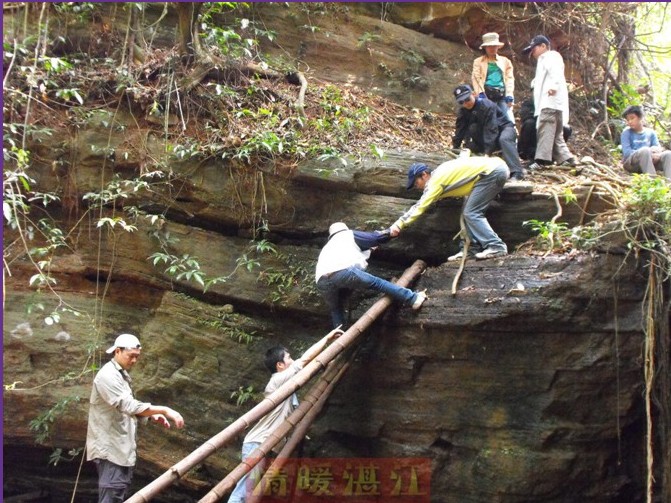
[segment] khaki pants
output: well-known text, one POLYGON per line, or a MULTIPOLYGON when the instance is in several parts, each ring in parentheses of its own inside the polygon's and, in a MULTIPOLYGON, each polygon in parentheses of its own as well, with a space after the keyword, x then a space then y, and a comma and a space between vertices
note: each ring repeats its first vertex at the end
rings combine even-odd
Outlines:
POLYGON ((563 135, 563 112, 559 110, 545 108, 541 110, 537 127, 537 143, 535 155, 535 159, 541 160, 549 162, 555 161, 559 164, 573 157, 565 142, 563 135))
POLYGON ((653 149, 649 147, 642 147, 631 154, 624 162, 624 169, 631 173, 645 173, 653 176, 657 174, 657 170, 662 171, 666 178, 671 179, 671 151, 664 151, 657 154, 659 157, 656 162, 653 159, 653 149))

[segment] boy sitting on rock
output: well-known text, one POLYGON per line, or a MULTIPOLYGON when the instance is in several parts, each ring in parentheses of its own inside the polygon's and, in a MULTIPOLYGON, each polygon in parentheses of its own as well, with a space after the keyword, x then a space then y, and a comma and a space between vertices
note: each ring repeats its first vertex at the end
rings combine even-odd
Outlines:
POLYGON ((623 116, 628 126, 624 130, 621 135, 621 141, 624 169, 631 173, 644 173, 655 176, 657 171, 662 171, 666 179, 671 179, 671 151, 666 150, 660 146, 656 131, 643 126, 643 113, 640 106, 633 105, 624 110, 623 116))

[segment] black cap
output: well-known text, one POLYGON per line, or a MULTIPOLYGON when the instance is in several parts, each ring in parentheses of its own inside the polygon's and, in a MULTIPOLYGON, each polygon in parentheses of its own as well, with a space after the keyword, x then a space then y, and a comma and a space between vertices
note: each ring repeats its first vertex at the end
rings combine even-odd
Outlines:
POLYGON ((542 44, 546 44, 549 48, 551 45, 549 39, 543 35, 536 35, 523 50, 523 54, 529 54, 533 48, 542 44))
POLYGON ((466 101, 467 101, 473 92, 472 88, 467 84, 462 84, 455 88, 453 92, 455 99, 459 105, 461 105, 466 101))

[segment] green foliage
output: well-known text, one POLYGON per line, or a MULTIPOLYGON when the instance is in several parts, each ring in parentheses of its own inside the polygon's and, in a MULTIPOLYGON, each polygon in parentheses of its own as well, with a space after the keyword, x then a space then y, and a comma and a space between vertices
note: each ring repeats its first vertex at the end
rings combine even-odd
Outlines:
POLYGON ((318 32, 321 31, 321 28, 317 26, 310 24, 308 25, 302 25, 300 28, 300 29, 311 32, 313 34, 318 32))
POLYGON ((42 57, 39 61, 47 72, 52 72, 58 74, 72 69, 73 65, 67 60, 63 58, 57 57, 42 57))
POLYGON ((541 221, 534 219, 523 222, 523 226, 529 226, 533 231, 537 233, 537 241, 540 246, 544 247, 548 250, 552 250, 563 247, 563 240, 569 237, 571 233, 568 229, 568 225, 563 222, 541 221))
POLYGON ((245 142, 232 157, 243 160, 250 163, 253 157, 261 157, 266 156, 271 157, 278 156, 284 153, 285 145, 283 138, 279 137, 274 131, 260 131, 245 142))
POLYGON ((133 194, 150 188, 150 184, 146 179, 150 175, 143 175, 138 178, 127 180, 121 178, 119 174, 115 174, 112 180, 100 192, 88 192, 81 198, 85 201, 89 201, 92 208, 97 208, 105 206, 110 206, 122 203, 126 200, 133 194))
POLYGON ((371 154, 379 159, 383 159, 385 155, 385 153, 383 149, 378 146, 374 144, 371 144, 369 148, 371 154))
MULTIPOLYGON (((167 230, 154 230, 151 235, 158 239, 163 251, 153 253, 147 258, 155 266, 162 264, 166 265, 164 273, 178 281, 193 281, 202 287, 205 294, 213 285, 224 283, 231 279, 239 269, 244 269, 250 272, 261 265, 258 256, 267 253, 276 253, 274 246, 266 240, 252 241, 245 252, 236 259, 236 267, 231 273, 225 276, 209 277, 201 268, 199 258, 189 254, 175 255, 168 250, 169 246, 176 244, 179 241, 172 237, 167 230)), ((158 221, 156 216, 152 216, 153 221, 158 221)))
POLYGON ((321 92, 319 104, 323 112, 321 116, 315 118, 309 121, 309 125, 318 131, 323 132, 344 145, 346 144, 350 134, 354 131, 362 129, 369 120, 370 110, 366 107, 362 107, 351 110, 346 106, 345 99, 341 90, 333 85, 327 85, 321 92))
POLYGON ((80 396, 70 396, 64 398, 59 401, 51 408, 41 413, 34 419, 30 421, 29 426, 30 430, 34 432, 36 441, 39 444, 44 444, 49 440, 51 432, 51 428, 56 419, 64 415, 68 407, 72 403, 76 403, 80 401, 80 396))
POLYGON ((18 229, 20 225, 24 222, 24 217, 30 210, 25 192, 30 191, 30 184, 35 181, 20 170, 13 171, 8 169, 3 171, 3 214, 6 221, 12 229, 18 229))
POLYGON ((621 118, 622 114, 627 107, 633 105, 641 105, 641 97, 634 86, 627 84, 621 84, 620 89, 622 90, 613 89, 609 98, 609 102, 607 106, 607 110, 610 116, 617 119, 621 118))
POLYGON ((248 330, 244 328, 242 317, 238 314, 229 312, 225 309, 220 309, 216 318, 212 319, 198 318, 197 322, 202 325, 212 328, 223 334, 232 340, 241 344, 250 345, 256 338, 256 331, 252 330, 248 330))
MULTIPOLYGON (((51 261, 50 255, 57 249, 65 246, 65 240, 64 233, 47 218, 41 219, 36 226, 30 219, 31 206, 40 202, 45 210, 49 204, 60 201, 59 196, 53 193, 45 193, 32 190, 32 185, 36 182, 26 173, 30 168, 30 151, 17 147, 19 128, 14 124, 5 124, 4 130, 7 134, 3 151, 6 167, 3 171, 3 215, 7 223, 12 230, 20 231, 24 241, 24 246, 28 247, 28 241, 34 240, 37 234, 41 237, 42 245, 27 250, 38 272, 29 279, 29 285, 40 288, 55 285, 57 281, 50 275, 49 268, 51 261)), ((38 131, 37 127, 32 131, 38 131)))
MULTIPOLYGON (((348 165, 347 160, 343 157, 343 153, 337 149, 333 147, 323 147, 319 152, 316 158, 321 162, 326 162, 332 160, 336 160, 344 167, 348 165)), ((331 171, 330 169, 326 171, 331 171)), ((317 154, 317 151, 314 152, 317 154)))
POLYGON ((428 81, 421 74, 421 70, 425 62, 424 56, 413 50, 408 50, 401 53, 401 57, 408 65, 402 76, 402 81, 405 86, 409 88, 428 89, 428 81))
POLYGON ((377 71, 383 75, 388 78, 392 78, 394 74, 393 75, 393 71, 383 62, 379 62, 377 66, 377 71))
POLYGON ((329 84, 322 90, 319 104, 324 111, 333 113, 334 115, 338 115, 342 112, 344 100, 341 90, 336 86, 329 84))
POLYGON ((240 386, 236 391, 231 392, 230 398, 235 400, 236 406, 240 407, 250 400, 254 400, 256 393, 254 388, 251 384, 250 386, 244 387, 240 386))
POLYGON ((198 157, 202 157, 201 146, 196 142, 191 139, 186 139, 184 144, 169 144, 166 146, 167 152, 171 154, 178 160, 183 160, 190 159, 198 157))
POLYGON ((243 38, 236 33, 234 29, 226 29, 215 26, 207 26, 202 35, 204 42, 208 45, 218 47, 222 54, 229 56, 233 58, 244 56, 252 58, 252 54, 249 47, 245 46, 243 42, 243 38))
POLYGON ((268 298, 273 304, 285 305, 289 295, 293 292, 298 292, 301 303, 305 303, 312 297, 316 296, 317 292, 313 276, 314 266, 313 262, 306 263, 291 254, 287 254, 277 253, 277 259, 281 262, 282 266, 278 268, 268 268, 264 270, 259 274, 258 281, 267 286, 271 289, 268 298))
POLYGON ((55 448, 52 452, 49 459, 49 464, 56 466, 60 461, 68 462, 73 461, 83 450, 83 448, 72 448, 68 450, 67 455, 63 455, 63 448, 55 448))
POLYGON ((91 2, 58 2, 53 4, 55 11, 63 14, 72 13, 82 16, 82 19, 86 18, 89 14, 96 10, 99 4, 91 2))
POLYGON ((624 226, 629 238, 629 247, 636 251, 645 250, 657 256, 661 265, 665 272, 664 278, 671 276, 671 185, 663 176, 652 177, 645 175, 634 175, 632 185, 624 191, 623 198, 626 214, 624 226))
POLYGON ((357 43, 357 47, 360 48, 364 47, 368 48, 370 43, 379 40, 381 37, 377 34, 373 34, 369 32, 365 32, 364 34, 360 36, 357 43))
POLYGON ((268 30, 254 21, 246 18, 238 19, 235 27, 222 27, 217 19, 220 14, 234 10, 243 11, 249 7, 249 3, 219 2, 208 3, 200 18, 201 36, 201 42, 211 50, 215 48, 224 56, 230 59, 240 59, 244 58, 251 59, 259 56, 256 51, 259 38, 265 38, 272 42, 277 38, 277 34, 272 30, 268 30), (247 37, 240 34, 242 33, 251 35, 247 37))
POLYGON ((197 258, 187 254, 180 256, 171 255, 166 253, 156 252, 148 257, 148 260, 152 260, 154 266, 165 262, 167 266, 164 272, 178 281, 182 280, 191 281, 195 281, 205 289, 204 274, 200 269, 200 265, 197 258))
POLYGON ((571 187, 565 187, 563 190, 563 194, 564 200, 566 204, 575 203, 577 202, 577 197, 575 193, 573 191, 571 187))
POLYGON ((643 223, 653 223, 664 225, 668 225, 671 221, 671 188, 668 181, 661 176, 653 177, 646 175, 634 175, 631 186, 624 191, 623 198, 631 220, 643 223))
POLYGON ((423 56, 414 50, 410 49, 411 50, 406 50, 402 51, 401 55, 401 59, 407 63, 411 68, 416 69, 425 64, 425 60, 423 56))
POLYGON ((637 55, 647 67, 646 74, 639 77, 651 85, 653 95, 657 97, 657 101, 659 108, 659 116, 664 116, 666 125, 663 130, 667 132, 671 131, 671 125, 668 118, 671 114, 671 96, 669 92, 671 88, 671 53, 668 49, 669 45, 668 27, 669 15, 668 4, 664 2, 639 3, 635 14, 637 39, 642 47, 651 49, 647 51, 639 51, 637 55))

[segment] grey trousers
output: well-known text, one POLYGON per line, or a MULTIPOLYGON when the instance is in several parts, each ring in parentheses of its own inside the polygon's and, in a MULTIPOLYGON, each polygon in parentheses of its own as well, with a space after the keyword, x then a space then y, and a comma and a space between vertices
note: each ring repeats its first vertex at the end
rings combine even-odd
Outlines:
POLYGON ((642 147, 634 152, 624 161, 624 169, 631 173, 645 173, 651 175, 657 175, 657 170, 662 171, 666 179, 671 179, 671 151, 664 151, 660 153, 657 162, 653 162, 653 153, 651 147, 642 147))
POLYGON ((535 159, 543 160, 550 162, 555 161, 559 164, 573 157, 573 155, 568 148, 563 137, 563 112, 559 110, 545 108, 541 110, 537 127, 537 143, 535 155, 535 159))
POLYGON ((485 216, 487 210, 490 204, 501 191, 510 174, 507 165, 501 164, 489 174, 481 176, 464 202, 463 209, 463 214, 465 226, 471 240, 474 251, 483 251, 489 248, 499 251, 507 252, 507 246, 492 228, 485 216))
POLYGON ((517 134, 514 126, 510 125, 502 130, 499 135, 498 142, 502 152, 502 156, 508 167, 511 175, 518 173, 523 173, 523 171, 517 149, 517 134))
POLYGON ((126 500, 126 496, 131 482, 133 471, 133 466, 121 466, 107 460, 101 459, 94 459, 98 473, 98 482, 99 496, 98 503, 121 503, 126 500))

